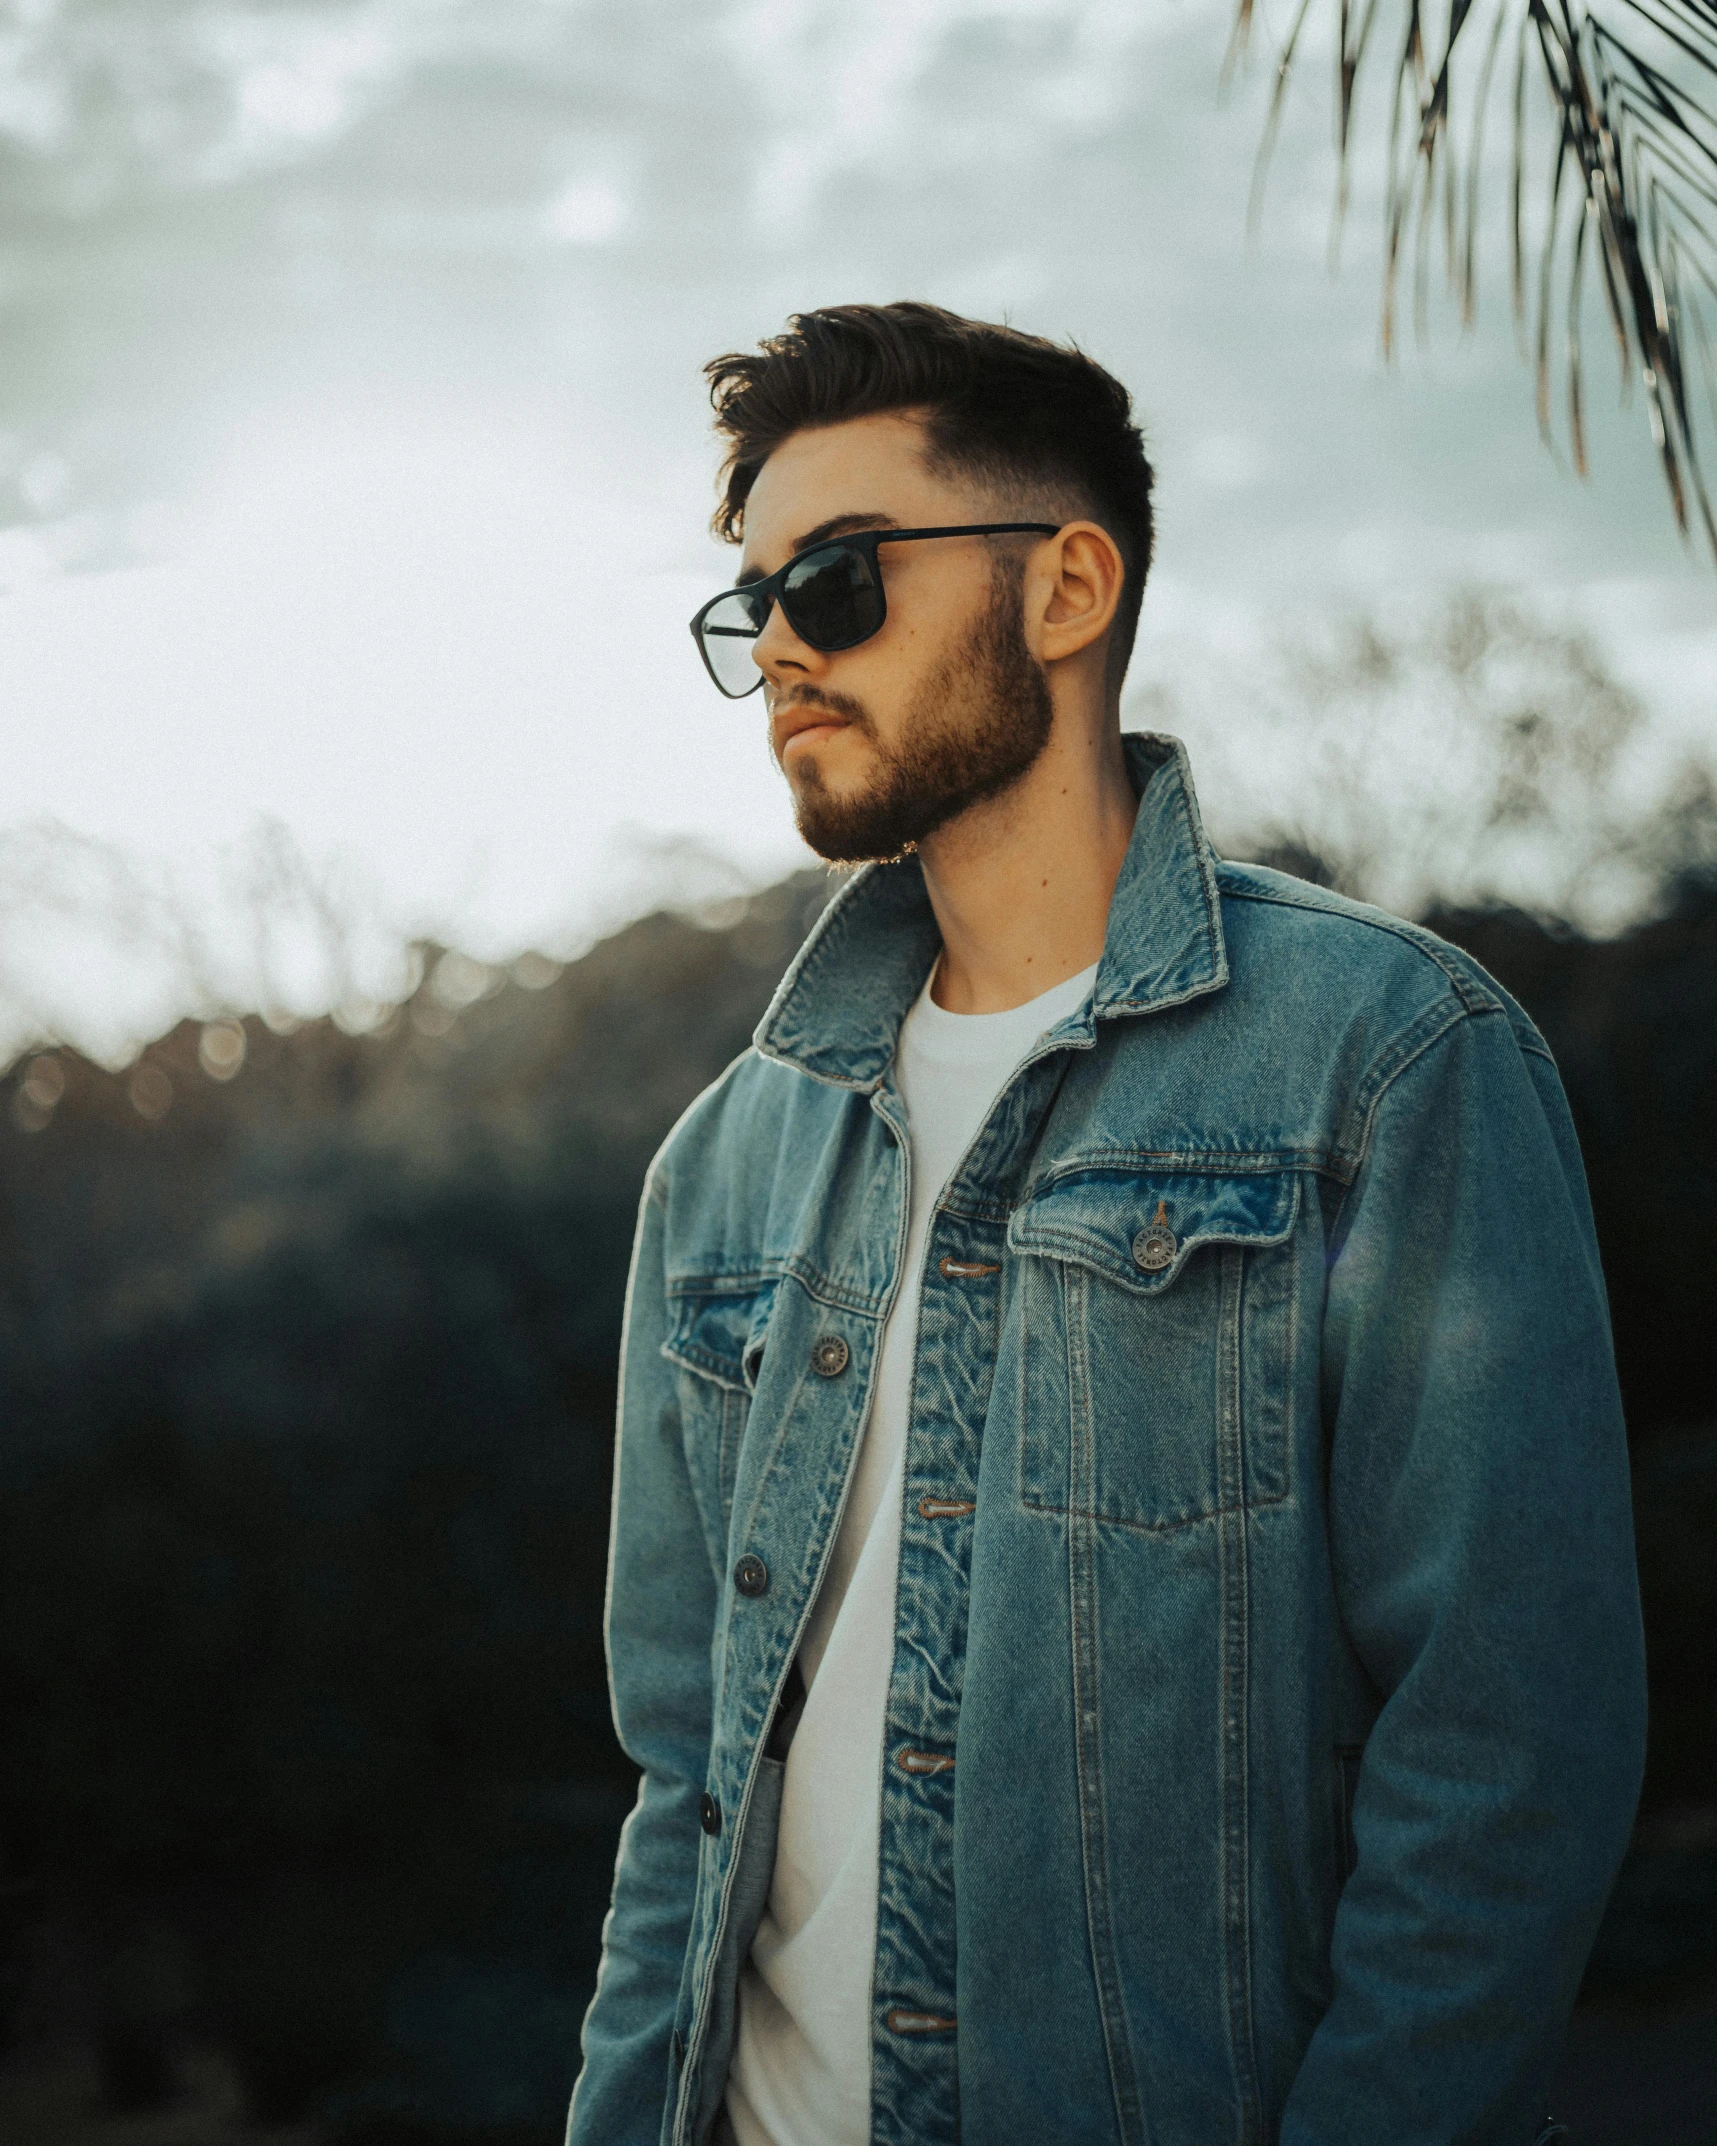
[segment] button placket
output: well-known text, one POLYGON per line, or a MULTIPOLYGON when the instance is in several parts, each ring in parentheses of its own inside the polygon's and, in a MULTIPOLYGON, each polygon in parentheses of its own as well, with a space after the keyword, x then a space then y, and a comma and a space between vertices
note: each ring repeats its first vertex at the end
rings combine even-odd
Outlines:
POLYGON ((889 2113, 876 2132, 881 2146, 906 2146, 907 2139, 939 2134, 957 2103, 957 2082, 942 2055, 932 2055, 926 2041, 951 2051, 956 1968, 941 1933, 952 1928, 953 1798, 977 1480, 1002 1294, 1002 1223, 943 1212, 937 1216, 921 1282, 920 1320, 906 1461, 908 1526, 901 1533, 900 1638, 912 1666, 891 1680, 886 1728, 879 1936, 875 1983, 879 2018, 889 2038, 874 2046, 879 2106, 889 2113), (904 2053, 916 2041, 923 2055, 904 2053))

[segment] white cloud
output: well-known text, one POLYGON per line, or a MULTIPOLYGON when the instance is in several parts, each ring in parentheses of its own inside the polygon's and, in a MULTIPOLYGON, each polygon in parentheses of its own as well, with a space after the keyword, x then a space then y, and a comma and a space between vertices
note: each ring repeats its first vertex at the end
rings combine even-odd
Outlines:
POLYGON ((547 204, 542 215, 542 228, 550 239, 573 246, 601 246, 611 244, 624 234, 631 214, 626 194, 615 181, 601 175, 570 180, 547 204))

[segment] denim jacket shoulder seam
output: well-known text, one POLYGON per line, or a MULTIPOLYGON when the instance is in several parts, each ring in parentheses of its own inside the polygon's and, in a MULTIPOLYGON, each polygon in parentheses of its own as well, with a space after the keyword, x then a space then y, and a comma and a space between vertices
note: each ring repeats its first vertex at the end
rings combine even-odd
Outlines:
MULTIPOLYGON (((1244 884, 1223 877, 1218 883, 1224 897, 1323 915, 1394 937, 1423 956, 1439 970, 1467 1012, 1500 1011, 1500 1003, 1495 994, 1476 982, 1465 958, 1446 958, 1457 950, 1444 948, 1431 934, 1405 920, 1357 904, 1300 897, 1275 888, 1244 884)), ((1219 866, 1219 873, 1245 869, 1225 863, 1219 866)))
POLYGON ((1364 1097, 1360 1134, 1352 1149, 1353 1169, 1331 1228, 1339 1228, 1341 1213, 1369 1158, 1377 1116, 1383 1100, 1393 1086, 1419 1059, 1468 1020, 1503 1015, 1505 1010, 1500 1001, 1476 1008, 1452 1007, 1445 1000, 1425 1009, 1376 1061, 1354 1100, 1356 1110, 1364 1097))

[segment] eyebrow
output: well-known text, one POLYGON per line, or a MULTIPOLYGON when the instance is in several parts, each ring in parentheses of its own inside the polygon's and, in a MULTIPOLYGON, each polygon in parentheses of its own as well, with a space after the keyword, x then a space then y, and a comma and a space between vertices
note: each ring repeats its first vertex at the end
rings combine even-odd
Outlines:
MULTIPOLYGON (((829 518, 794 539, 790 546, 789 557, 795 556, 833 537, 863 530, 901 527, 899 519, 883 511, 846 512, 829 518)), ((762 569, 756 566, 742 569, 736 578, 735 586, 745 586, 765 577, 762 569)))

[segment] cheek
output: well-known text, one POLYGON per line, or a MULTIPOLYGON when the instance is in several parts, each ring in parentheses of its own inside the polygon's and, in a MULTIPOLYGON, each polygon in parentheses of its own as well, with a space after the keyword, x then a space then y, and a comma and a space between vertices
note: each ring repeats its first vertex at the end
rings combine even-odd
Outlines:
POLYGON ((867 711, 876 742, 887 751, 906 733, 936 670, 936 637, 904 622, 896 630, 892 618, 874 640, 833 658, 825 682, 831 690, 848 695, 867 711))

